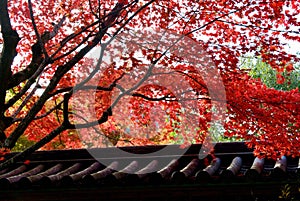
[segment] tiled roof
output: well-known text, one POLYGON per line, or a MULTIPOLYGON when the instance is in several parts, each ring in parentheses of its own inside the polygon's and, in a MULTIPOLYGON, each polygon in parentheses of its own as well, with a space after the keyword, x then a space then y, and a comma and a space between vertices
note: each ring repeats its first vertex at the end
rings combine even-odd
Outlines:
MULTIPOLYGON (((133 158, 115 154, 114 149, 75 150, 55 151, 43 151, 33 154, 30 158, 30 164, 19 163, 8 169, 0 171, 0 200, 11 200, 85 200, 158 200, 197 200, 204 197, 208 200, 223 200, 224 196, 233 200, 256 200, 268 198, 278 198, 281 189, 286 184, 296 184, 299 177, 299 158, 284 157, 277 161, 255 158, 250 150, 242 143, 220 143, 215 145, 215 157, 198 158, 201 145, 193 145, 181 156, 174 154, 179 146, 171 146, 174 151, 167 155, 155 155, 156 151, 165 147, 161 146, 130 147, 122 148, 125 152, 136 153, 133 158), (89 153, 101 153, 101 158, 94 154, 89 153), (155 153, 150 156, 144 153, 155 153)), ((298 196, 297 191, 294 196, 298 196)))

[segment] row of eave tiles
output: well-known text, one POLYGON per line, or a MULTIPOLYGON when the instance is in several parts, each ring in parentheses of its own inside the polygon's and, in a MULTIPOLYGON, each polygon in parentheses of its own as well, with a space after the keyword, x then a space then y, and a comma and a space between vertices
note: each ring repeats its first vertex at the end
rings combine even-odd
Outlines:
POLYGON ((217 157, 211 160, 209 165, 203 167, 200 163, 204 163, 198 158, 191 158, 181 169, 178 158, 171 160, 167 165, 156 171, 159 161, 157 160, 151 160, 148 164, 143 167, 139 167, 139 162, 135 160, 131 161, 120 170, 118 161, 112 161, 109 165, 105 166, 97 161, 91 162, 87 167, 81 162, 75 162, 67 165, 62 162, 50 165, 36 164, 31 166, 23 164, 11 170, 4 170, 0 172, 0 189, 13 188, 24 188, 53 186, 58 187, 60 186, 89 185, 103 184, 108 185, 128 184, 132 185, 139 184, 178 184, 191 182, 200 184, 226 182, 272 181, 298 177, 300 168, 300 158, 298 166, 289 167, 287 163, 287 158, 284 156, 276 161, 275 165, 271 168, 264 167, 265 159, 255 158, 251 166, 245 167, 241 157, 237 156, 231 160, 231 164, 223 168, 221 159, 217 157))

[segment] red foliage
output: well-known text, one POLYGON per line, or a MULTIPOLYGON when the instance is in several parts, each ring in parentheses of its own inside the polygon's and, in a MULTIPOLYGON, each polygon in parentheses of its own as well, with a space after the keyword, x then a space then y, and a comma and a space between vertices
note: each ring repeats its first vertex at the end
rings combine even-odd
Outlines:
MULTIPOLYGON (((224 121, 227 136, 236 136, 245 140, 252 147, 256 147, 256 153, 264 154, 274 157, 285 154, 299 157, 300 117, 299 105, 300 95, 298 89, 285 92, 267 88, 258 80, 253 79, 244 71, 239 69, 239 57, 249 53, 260 57, 279 72, 285 68, 288 72, 293 70, 293 63, 298 62, 299 58, 285 51, 282 38, 300 42, 300 37, 294 30, 299 29, 300 24, 297 18, 300 6, 298 1, 226 1, 201 1, 185 0, 181 2, 175 1, 136 1, 118 0, 98 1, 94 0, 84 1, 68 0, 64 1, 34 1, 33 6, 35 24, 40 36, 45 44, 41 60, 48 56, 53 60, 47 64, 37 79, 42 91, 30 96, 31 87, 19 100, 29 98, 22 109, 18 110, 22 102, 15 102, 5 111, 7 116, 14 117, 14 123, 3 129, 8 137, 18 130, 24 119, 31 118, 31 122, 23 133, 31 140, 38 141, 62 125, 67 128, 43 149, 60 148, 76 148, 93 144, 97 146, 105 146, 105 137, 114 145, 176 143, 202 143, 209 133, 212 121, 217 118, 224 121), (85 54, 98 44, 104 51, 102 64, 98 65, 94 58, 85 54), (222 105, 226 105, 226 110, 219 113, 213 111, 222 105), (64 101, 66 92, 72 94, 69 102, 64 101), (54 35, 46 40, 46 32, 54 33, 54 35), (38 108, 37 112, 28 115, 33 108, 38 108), (86 88, 73 88, 80 83, 86 88), (112 36, 117 36, 115 42, 111 42, 112 36), (226 97, 222 96, 221 89, 226 93, 226 97), (175 41, 182 35, 183 40, 175 41), (164 36, 170 37, 164 41, 164 36)), ((13 27, 22 38, 17 46, 18 56, 12 67, 12 73, 16 74, 26 68, 34 58, 32 47, 38 39, 32 21, 27 1, 10 0, 9 11, 13 27)), ((24 86, 23 82, 13 89, 14 93, 20 92, 24 86)), ((284 77, 278 72, 277 77, 278 84, 284 83, 284 77)))
POLYGON ((25 165, 29 165, 30 164, 30 160, 26 160, 23 162, 25 165))
POLYGON ((282 74, 281 73, 277 73, 276 78, 277 76, 277 83, 279 84, 283 84, 285 80, 282 74))
POLYGON ((129 1, 127 0, 118 0, 118 3, 123 4, 128 4, 129 1))

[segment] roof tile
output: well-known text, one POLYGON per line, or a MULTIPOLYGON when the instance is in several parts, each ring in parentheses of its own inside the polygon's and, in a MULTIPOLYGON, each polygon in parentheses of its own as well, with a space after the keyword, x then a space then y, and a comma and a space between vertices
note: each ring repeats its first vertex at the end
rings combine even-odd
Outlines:
MULTIPOLYGON (((211 185, 218 185, 221 189, 233 185, 245 186, 254 184, 259 186, 264 183, 271 188, 273 183, 279 182, 278 185, 283 182, 296 182, 300 175, 300 162, 298 158, 283 157, 276 161, 255 157, 247 147, 239 143, 229 144, 216 144, 214 157, 207 156, 204 160, 198 156, 200 145, 193 145, 184 155, 179 157, 171 154, 163 156, 158 156, 144 157, 144 153, 154 152, 162 147, 136 147, 138 153, 137 157, 129 158, 115 155, 110 149, 102 149, 98 151, 107 153, 106 157, 98 158, 94 158, 85 150, 59 151, 40 152, 33 154, 30 159, 31 163, 27 165, 21 163, 9 169, 2 171, 0 175, 0 191, 4 189, 19 190, 25 189, 55 188, 59 191, 63 186, 63 189, 70 187, 91 188, 102 187, 98 189, 106 189, 110 186, 114 186, 128 189, 135 186, 171 186, 168 188, 174 188, 174 194, 180 186, 185 189, 187 183, 192 189, 201 186, 207 188, 211 185), (209 160, 208 166, 205 160, 209 160), (77 158, 72 156, 77 155, 77 158)), ((135 151, 132 147, 127 149, 131 151, 135 151)), ((117 196, 112 193, 111 196, 117 196)), ((201 191, 204 194, 209 194, 201 191)))

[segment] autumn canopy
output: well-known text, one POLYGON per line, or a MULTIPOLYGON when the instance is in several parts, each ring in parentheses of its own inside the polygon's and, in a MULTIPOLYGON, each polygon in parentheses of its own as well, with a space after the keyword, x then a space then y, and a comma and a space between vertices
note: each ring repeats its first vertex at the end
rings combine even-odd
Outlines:
POLYGON ((181 144, 202 143, 212 138, 212 133, 218 133, 224 137, 232 137, 246 141, 250 147, 255 148, 255 153, 272 157, 283 155, 300 156, 300 93, 298 88, 285 91, 267 87, 260 79, 251 77, 249 70, 242 65, 243 58, 251 57, 254 62, 259 59, 277 71, 277 85, 285 83, 283 75, 295 71, 299 58, 295 51, 289 51, 287 47, 300 41, 300 0, 253 0, 199 1, 191 0, 171 1, 81 0, 38 1, 24 0, 0 0, 0 20, 1 24, 0 47, 2 53, 0 59, 0 138, 2 152, 10 150, 22 143, 30 143, 29 148, 21 155, 17 155, 20 159, 38 149, 68 148, 179 143, 181 144))

